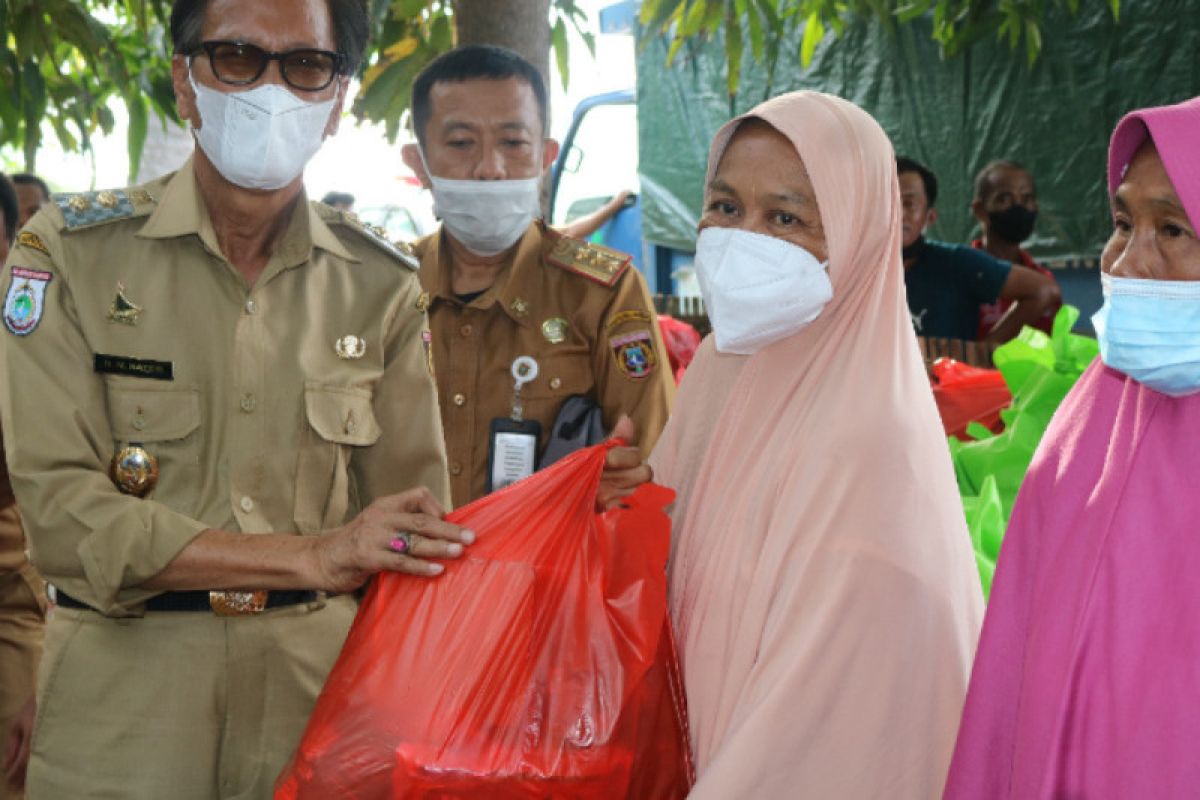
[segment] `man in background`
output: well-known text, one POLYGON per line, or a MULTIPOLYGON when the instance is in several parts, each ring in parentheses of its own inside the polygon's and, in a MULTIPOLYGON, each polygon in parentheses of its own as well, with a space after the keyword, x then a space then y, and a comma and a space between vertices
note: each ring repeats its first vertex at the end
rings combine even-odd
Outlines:
POLYGON ((462 46, 434 60, 414 81, 411 104, 417 143, 404 146, 403 160, 432 192, 440 229, 415 244, 429 310, 433 360, 445 433, 453 503, 457 507, 533 472, 544 454, 554 423, 570 397, 582 397, 600 409, 605 429, 638 445, 648 455, 667 419, 674 388, 650 296, 629 255, 573 238, 546 226, 541 219, 539 182, 558 152, 558 143, 547 136, 548 100, 541 74, 520 55, 497 46, 462 46))
MULTIPOLYGON (((1053 274, 1039 264, 1019 245, 1032 235, 1039 210, 1035 183, 1030 172, 1016 161, 1004 159, 991 161, 977 175, 974 182, 974 194, 971 208, 983 231, 982 236, 972 242, 972 246, 1017 267, 1033 270, 1053 281, 1053 274)), ((1013 305, 1011 300, 1001 299, 980 307, 979 334, 982 339, 1013 305)), ((1040 318, 1034 321, 1033 326, 1047 333, 1051 333, 1054 317, 1061 306, 1061 301, 1051 305, 1040 318)))
POLYGON ((897 157, 897 167, 902 203, 902 236, 907 298, 914 327, 918 336, 974 341, 978 338, 979 306, 1002 299, 1012 301, 1008 310, 981 339, 998 345, 1015 337, 1024 325, 1033 323, 1060 299, 1058 287, 1053 281, 1031 270, 1014 269, 1011 262, 1004 262, 964 245, 956 245, 925 239, 924 230, 936 221, 937 179, 932 170, 910 158, 897 157))
POLYGON ((35 175, 28 173, 17 173, 12 176, 12 183, 15 188, 19 210, 16 230, 11 230, 9 234, 15 234, 17 230, 24 227, 28 221, 50 198, 51 193, 45 181, 35 175))
POLYGON ((321 202, 339 211, 347 212, 352 211, 355 202, 355 198, 353 194, 342 192, 330 191, 322 198, 321 202))

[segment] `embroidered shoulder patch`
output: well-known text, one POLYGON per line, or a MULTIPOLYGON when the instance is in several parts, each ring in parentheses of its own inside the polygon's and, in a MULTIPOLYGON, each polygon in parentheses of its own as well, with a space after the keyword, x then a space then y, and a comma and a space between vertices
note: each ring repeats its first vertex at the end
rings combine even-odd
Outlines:
POLYGON ((29 231, 22 231, 18 234, 16 244, 19 246, 27 247, 40 252, 46 255, 50 255, 48 248, 40 237, 36 234, 29 231))
POLYGON ((43 316, 46 287, 53 277, 52 273, 13 266, 11 272, 11 280, 4 304, 4 321, 7 328, 14 334, 21 336, 27 335, 35 329, 43 316))
POLYGON ((635 380, 646 378, 653 372, 658 360, 653 344, 653 338, 649 330, 642 330, 611 338, 609 343, 618 367, 627 377, 635 380))
POLYGON ((546 254, 546 260, 555 265, 568 271, 582 276, 607 287, 613 287, 632 262, 632 256, 607 247, 563 236, 554 241, 546 254))

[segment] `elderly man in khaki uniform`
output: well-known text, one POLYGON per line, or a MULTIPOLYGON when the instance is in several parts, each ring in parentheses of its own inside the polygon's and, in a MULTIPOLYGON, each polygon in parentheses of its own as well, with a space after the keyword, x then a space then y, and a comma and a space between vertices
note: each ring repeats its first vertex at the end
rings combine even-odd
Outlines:
POLYGON ((357 607, 350 593, 383 568, 431 578, 445 567, 426 558, 456 558, 474 535, 440 519, 448 491, 442 433, 424 338, 428 326, 413 262, 339 212, 307 201, 302 182, 303 166, 337 124, 349 79, 362 53, 368 26, 364 4, 341 0, 177 0, 172 17, 174 86, 181 114, 194 128, 199 147, 180 172, 138 188, 61 197, 33 218, 8 261, 0 347, 0 402, 10 473, 27 527, 33 561, 57 590, 58 607, 48 624, 28 778, 33 798, 264 798, 294 748, 357 607))
POLYGON ((605 427, 625 438, 635 438, 644 455, 653 447, 668 416, 674 389, 653 307, 641 275, 630 266, 630 256, 571 238, 546 227, 539 219, 539 181, 559 150, 556 141, 545 137, 547 96, 540 73, 517 54, 499 47, 473 45, 458 48, 432 62, 413 83, 412 109, 419 145, 406 145, 403 158, 432 192, 442 229, 414 246, 421 260, 421 281, 428 294, 432 346, 455 506, 483 496, 494 477, 520 478, 535 464, 566 398, 581 394, 601 407, 605 427), (525 357, 535 365, 515 399, 514 363, 525 357), (515 430, 530 442, 523 452, 510 443, 515 430), (504 476, 501 461, 512 468, 504 476))

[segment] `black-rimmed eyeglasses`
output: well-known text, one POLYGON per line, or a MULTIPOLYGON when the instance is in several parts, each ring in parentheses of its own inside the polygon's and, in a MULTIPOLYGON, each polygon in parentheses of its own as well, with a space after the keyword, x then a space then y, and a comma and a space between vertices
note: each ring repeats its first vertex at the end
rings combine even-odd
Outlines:
MULTIPOLYGON (((204 41, 199 48, 208 56, 214 74, 218 80, 226 84, 238 86, 252 84, 262 76, 271 60, 278 61, 283 79, 290 86, 301 91, 319 91, 330 85, 341 70, 344 60, 341 54, 325 50, 305 48, 279 52, 270 52, 252 44, 235 41, 204 41)), ((191 53, 192 57, 199 55, 198 51, 191 53)))

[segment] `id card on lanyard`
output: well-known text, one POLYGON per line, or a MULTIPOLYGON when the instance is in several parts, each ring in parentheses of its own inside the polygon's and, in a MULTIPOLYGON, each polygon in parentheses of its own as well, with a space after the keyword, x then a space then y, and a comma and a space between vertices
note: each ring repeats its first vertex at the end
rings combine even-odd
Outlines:
POLYGON ((496 491, 532 475, 536 468, 538 443, 541 433, 541 425, 537 420, 524 420, 521 392, 523 386, 535 379, 538 373, 538 363, 530 356, 522 356, 515 359, 510 370, 515 382, 511 418, 496 418, 491 421, 490 427, 486 493, 496 491))

